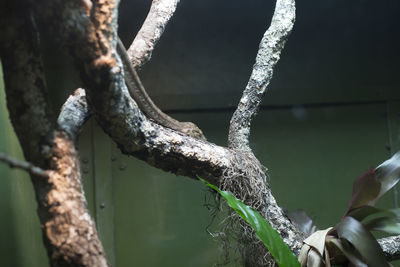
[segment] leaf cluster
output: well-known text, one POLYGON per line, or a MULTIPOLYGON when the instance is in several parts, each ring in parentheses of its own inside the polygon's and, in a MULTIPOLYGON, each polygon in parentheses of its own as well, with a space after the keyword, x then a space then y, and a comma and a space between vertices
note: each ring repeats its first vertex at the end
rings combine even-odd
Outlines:
POLYGON ((267 248, 279 266, 304 266, 313 267, 339 265, 362 266, 392 266, 386 260, 382 250, 371 231, 381 231, 392 235, 400 234, 400 209, 381 209, 374 207, 377 201, 400 180, 400 151, 391 158, 374 169, 370 168, 356 179, 354 183, 351 197, 345 213, 337 225, 324 230, 318 230, 311 218, 303 211, 295 211, 288 214, 292 222, 298 226, 308 237, 304 242, 298 261, 287 245, 283 241, 279 234, 259 213, 236 198, 229 191, 223 191, 199 177, 204 184, 218 192, 227 202, 254 230, 257 236, 267 248))
POLYGON ((310 218, 299 220, 296 215, 290 219, 299 225, 301 229, 309 230, 308 234, 312 234, 305 241, 299 257, 302 266, 325 266, 338 265, 365 266, 392 266, 386 260, 382 250, 376 239, 370 231, 378 231, 393 235, 400 234, 400 209, 381 209, 374 207, 377 201, 399 181, 400 177, 400 151, 391 158, 374 169, 370 168, 356 179, 353 185, 352 194, 347 208, 345 213, 338 224, 334 227, 312 233, 312 230, 317 228, 309 228, 313 224, 310 218))

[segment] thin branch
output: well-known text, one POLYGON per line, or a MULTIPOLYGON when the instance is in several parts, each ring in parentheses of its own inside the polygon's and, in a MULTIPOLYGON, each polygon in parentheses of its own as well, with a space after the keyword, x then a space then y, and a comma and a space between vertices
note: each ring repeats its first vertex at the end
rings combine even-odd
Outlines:
POLYGON ((48 172, 36 166, 29 162, 25 161, 21 161, 11 157, 6 154, 2 152, 0 152, 0 161, 5 163, 9 165, 9 167, 14 168, 16 168, 24 170, 31 174, 39 177, 48 178, 49 176, 48 172))
POLYGON ((155 46, 163 33, 166 26, 170 19, 173 15, 180 0, 153 0, 150 10, 142 26, 128 50, 127 52, 131 60, 132 66, 135 68, 139 68, 143 65, 150 59, 155 46))
POLYGON ((126 81, 126 85, 132 98, 133 98, 138 106, 145 115, 150 119, 157 123, 169 128, 197 138, 205 140, 206 139, 204 135, 200 129, 194 124, 190 122, 182 122, 178 121, 161 111, 150 98, 141 82, 139 77, 131 64, 129 57, 121 41, 122 40, 118 40, 117 49, 120 58, 124 67, 124 76, 126 81))
POLYGON ((77 139, 82 130, 84 124, 91 115, 89 108, 86 101, 86 95, 84 89, 79 88, 75 90, 74 94, 69 96, 67 100, 63 105, 57 121, 58 128, 68 133, 73 140, 77 139))
POLYGON ((124 74, 127 86, 133 98, 143 113, 152 120, 164 126, 189 135, 199 139, 207 140, 200 128, 192 122, 180 122, 166 114, 159 109, 149 96, 136 73, 135 69, 146 63, 150 58, 156 44, 160 38, 168 22, 174 13, 178 4, 179 0, 153 0, 150 10, 146 19, 128 51, 126 51, 122 42, 118 40, 117 50, 123 63, 125 72, 124 74))
POLYGON ((265 94, 267 88, 272 78, 273 70, 280 57, 280 54, 293 27, 295 19, 295 0, 277 0, 274 14, 270 26, 264 35, 261 41, 256 59, 251 76, 245 89, 239 104, 230 122, 229 139, 229 147, 241 150, 250 151, 249 143, 250 125, 253 118, 256 114, 265 94))

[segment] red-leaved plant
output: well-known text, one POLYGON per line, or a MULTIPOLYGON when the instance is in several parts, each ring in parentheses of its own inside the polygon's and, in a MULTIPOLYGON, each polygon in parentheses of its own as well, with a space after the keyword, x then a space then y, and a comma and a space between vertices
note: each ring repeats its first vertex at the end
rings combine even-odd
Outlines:
POLYGON ((392 235, 400 234, 400 209, 381 209, 374 207, 379 198, 394 186, 400 180, 400 151, 374 169, 371 168, 359 176, 359 177, 354 183, 351 197, 346 211, 340 221, 336 226, 323 230, 318 231, 311 219, 303 212, 288 213, 291 220, 299 226, 306 234, 311 235, 304 241, 304 245, 300 253, 299 260, 302 266, 314 267, 315 266, 347 265, 356 266, 378 266, 376 267, 392 266, 386 260, 382 250, 376 239, 371 233, 371 231, 380 231, 392 235))

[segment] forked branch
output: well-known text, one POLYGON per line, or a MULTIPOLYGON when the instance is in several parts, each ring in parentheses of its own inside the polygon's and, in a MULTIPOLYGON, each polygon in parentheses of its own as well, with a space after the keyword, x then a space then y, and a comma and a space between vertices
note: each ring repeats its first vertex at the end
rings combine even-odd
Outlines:
MULTIPOLYGON (((116 29, 116 8, 119 1, 93 1, 93 6, 86 5, 89 1, 80 2, 57 0, 49 1, 41 0, 34 3, 47 24, 52 24, 53 35, 69 47, 85 86, 89 105, 99 123, 124 153, 136 156, 155 166, 174 173, 194 177, 198 175, 219 186, 224 173, 230 172, 237 176, 230 176, 232 185, 248 180, 252 180, 250 185, 245 187, 246 198, 256 198, 257 207, 278 231, 293 251, 297 253, 302 241, 302 236, 286 217, 276 202, 258 162, 251 153, 243 153, 237 150, 249 151, 248 142, 250 123, 260 104, 271 77, 273 68, 278 60, 285 41, 293 25, 295 8, 293 0, 278 0, 271 26, 263 37, 252 74, 237 110, 232 119, 229 141, 231 149, 223 148, 211 143, 184 135, 153 122, 146 117, 131 98, 126 87, 121 61, 115 49, 117 40, 116 29), (252 171, 241 167, 257 165, 252 171)), ((49 154, 55 158, 51 163, 57 175, 51 178, 52 186, 47 194, 52 202, 48 210, 42 210, 52 219, 58 219, 64 222, 72 218, 81 227, 74 243, 69 243, 70 228, 62 229, 56 220, 43 220, 49 232, 47 240, 54 247, 49 252, 61 261, 66 258, 77 261, 86 260, 86 266, 107 266, 104 252, 86 208, 83 194, 79 191, 81 187, 77 157, 74 145, 65 131, 72 137, 76 136, 87 111, 79 102, 84 95, 79 92, 77 97, 71 97, 71 103, 67 101, 59 118, 59 124, 71 123, 71 127, 63 128, 54 135, 52 149, 49 154), (76 106, 82 114, 69 120, 68 116, 76 106), (55 189, 60 186, 60 182, 67 184, 67 190, 59 194, 55 189), (81 248, 88 248, 85 252, 94 252, 93 255, 85 254, 86 258, 79 258, 81 248), (68 209, 62 204, 68 202, 73 208, 68 209), (66 199, 59 197, 72 196, 66 199)), ((261 253, 260 258, 266 255, 261 253)))

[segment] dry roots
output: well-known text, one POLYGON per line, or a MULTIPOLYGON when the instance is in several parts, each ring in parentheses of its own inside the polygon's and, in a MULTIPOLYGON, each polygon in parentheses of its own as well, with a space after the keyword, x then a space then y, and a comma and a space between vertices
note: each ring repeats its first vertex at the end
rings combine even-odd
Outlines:
MULTIPOLYGON (((216 226, 217 230, 211 235, 221 241, 224 259, 219 265, 231 264, 234 259, 236 263, 239 254, 241 256, 243 263, 239 266, 275 266, 274 261, 262 242, 255 236, 254 231, 236 212, 222 204, 219 203, 214 207, 218 208, 217 215, 226 217, 216 226)), ((241 153, 236 154, 232 167, 228 169, 223 173, 222 182, 220 186, 222 190, 230 191, 234 196, 255 209, 264 216, 266 213, 265 192, 269 191, 269 186, 266 180, 266 168, 262 166, 252 153, 241 153)))

